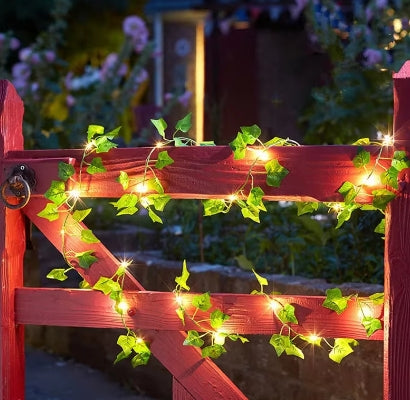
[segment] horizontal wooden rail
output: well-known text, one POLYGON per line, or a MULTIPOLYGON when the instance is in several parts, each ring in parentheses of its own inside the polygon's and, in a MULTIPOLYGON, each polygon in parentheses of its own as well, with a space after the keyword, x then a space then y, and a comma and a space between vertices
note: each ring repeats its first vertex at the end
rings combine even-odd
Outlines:
MULTIPOLYGON (((118 328, 123 327, 121 319, 113 308, 113 301, 99 292, 88 290, 70 289, 18 288, 16 292, 16 322, 22 324, 109 328, 118 328)), ((377 331, 369 339, 360 321, 360 309, 353 299, 348 308, 341 316, 322 306, 324 296, 275 296, 278 305, 293 304, 299 324, 292 324, 292 328, 297 332, 305 335, 314 334, 325 337, 349 337, 357 339, 383 340, 383 331, 377 331)), ((232 333, 269 335, 280 331, 282 325, 275 316, 266 297, 258 295, 236 294, 212 294, 211 301, 214 308, 219 308, 231 317, 223 325, 224 331, 232 333)), ((201 331, 212 329, 205 322, 199 327, 186 318, 185 327, 180 321, 175 311, 178 306, 174 294, 168 292, 126 291, 126 298, 133 315, 125 318, 128 326, 133 329, 167 331, 177 331, 193 329, 201 331)), ((370 307, 374 317, 381 317, 383 307, 365 304, 364 308, 367 313, 370 307)), ((195 310, 190 306, 193 294, 183 294, 182 299, 186 304, 188 315, 195 310)), ((209 318, 209 313, 197 312, 197 320, 209 318)))
MULTIPOLYGON (((276 159, 291 172, 285 178, 279 188, 268 187, 265 182, 266 174, 263 162, 258 162, 253 171, 254 185, 262 187, 266 195, 265 200, 321 201, 326 202, 343 201, 337 190, 347 179, 355 184, 361 184, 367 173, 362 169, 355 168, 352 161, 358 150, 358 146, 317 146, 297 146, 295 147, 274 147, 269 150, 270 157, 276 159)), ((227 146, 214 146, 208 147, 194 146, 189 148, 185 147, 174 147, 164 148, 175 161, 174 164, 156 172, 164 187, 165 192, 175 198, 193 199, 226 198, 243 184, 250 167, 256 156, 252 151, 248 150, 246 159, 234 161, 232 150, 227 146)), ((83 174, 83 196, 94 197, 119 198, 123 193, 122 186, 116 181, 121 171, 125 171, 133 178, 142 179, 146 159, 152 148, 121 148, 105 153, 93 155, 102 157, 108 172, 93 175, 83 174)), ((6 161, 9 166, 23 162, 37 170, 39 164, 38 160, 65 158, 75 159, 77 169, 82 156, 82 150, 35 150, 31 151, 9 151, 6 161)), ((37 174, 41 179, 33 192, 34 196, 43 195, 57 171, 58 163, 56 159, 55 166, 49 165, 48 173, 43 168, 37 174)), ((380 150, 380 146, 366 146, 374 161, 380 150)), ((370 196, 362 195, 357 200, 364 203, 370 202, 370 196)), ((156 160, 157 150, 152 154, 152 160, 156 160)), ((135 190, 132 184, 129 191, 135 190)))

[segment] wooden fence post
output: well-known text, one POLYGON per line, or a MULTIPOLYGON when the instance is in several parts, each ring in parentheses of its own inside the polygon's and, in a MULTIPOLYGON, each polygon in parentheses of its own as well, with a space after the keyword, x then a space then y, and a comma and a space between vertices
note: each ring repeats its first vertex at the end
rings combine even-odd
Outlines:
MULTIPOLYGON (((6 400, 15 400, 24 399, 24 325, 17 326, 15 322, 15 289, 23 285, 23 258, 25 247, 25 234, 23 217, 20 210, 10 210, 0 203, 0 251, 1 257, 0 286, 1 290, 0 303, 0 341, 1 345, 0 360, 1 379, 0 384, 0 398, 6 400)), ((4 168, 4 161, 9 150, 23 150, 23 144, 22 128, 23 104, 11 83, 0 80, 0 158, 1 184, 6 178, 4 168)))
MULTIPOLYGON (((386 215, 385 280, 384 347, 384 400, 397 400, 410 399, 410 342, 409 338, 410 324, 410 169, 405 169, 399 178, 399 193, 395 200, 389 205, 386 215)), ((408 60, 398 73, 394 75, 394 120, 393 127, 395 143, 394 150, 405 150, 410 156, 410 64, 408 60)))

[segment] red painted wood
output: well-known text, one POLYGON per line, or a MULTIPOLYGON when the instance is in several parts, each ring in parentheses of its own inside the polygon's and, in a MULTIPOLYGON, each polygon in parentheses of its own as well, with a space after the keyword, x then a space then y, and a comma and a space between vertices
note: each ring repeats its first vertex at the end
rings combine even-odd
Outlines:
MULTIPOLYGON (((246 398, 221 370, 209 359, 203 359, 200 354, 191 346, 182 346, 186 333, 175 331, 148 331, 147 336, 151 343, 151 349, 153 354, 179 381, 197 399, 242 399, 246 398), (201 386, 207 380, 215 384, 201 386)), ((120 262, 100 243, 88 245, 75 238, 67 236, 66 241, 67 245, 66 251, 79 252, 92 249, 100 260, 87 270, 78 267, 77 270, 90 284, 94 284, 101 276, 112 276, 118 268, 120 262)), ((23 210, 28 217, 61 252, 61 238, 60 234, 65 216, 61 216, 58 220, 50 222, 36 215, 47 203, 45 198, 33 198, 23 210)), ((127 273, 124 283, 124 290, 143 290, 142 286, 131 274, 127 273)), ((84 226, 68 217, 68 225, 71 233, 78 234, 84 226)), ((95 303, 98 304, 104 300, 102 295, 95 303)))
MULTIPOLYGON (((24 327, 15 323, 14 295, 15 288, 22 286, 23 280, 23 258, 25 247, 25 233, 22 213, 18 210, 7 209, 0 203, 0 252, 1 259, 0 282, 1 291, 0 300, 0 341, 1 345, 0 356, 0 397, 5 400, 24 399, 24 327)), ((23 148, 22 124, 23 105, 13 86, 8 81, 0 81, 0 179, 2 184, 7 177, 4 173, 4 158, 10 150, 19 150, 23 148)))
POLYGON ((173 400, 195 400, 186 390, 174 376, 173 379, 173 400))
MULTIPOLYGON (((280 188, 270 188, 265 184, 266 174, 263 161, 254 168, 254 185, 262 187, 266 194, 265 200, 322 201, 326 202, 343 200, 337 191, 344 181, 348 180, 358 185, 366 175, 364 171, 353 166, 352 161, 358 150, 358 146, 300 146, 298 147, 275 147, 270 150, 271 157, 277 157, 281 164, 291 171, 282 182, 280 188)), ((165 188, 165 192, 175 198, 226 198, 240 187, 244 182, 250 166, 255 157, 254 152, 248 150, 245 160, 234 161, 231 148, 224 146, 203 147, 196 146, 191 148, 181 147, 166 148, 176 163, 157 172, 158 176, 165 188)), ((88 189, 83 197, 98 197, 119 198, 123 193, 123 189, 116 180, 121 170, 127 172, 131 177, 141 179, 143 175, 145 161, 152 148, 114 149, 107 154, 97 154, 103 158, 108 173, 92 175, 83 174, 83 188, 88 189)), ((77 167, 82 155, 80 150, 36 151, 14 152, 9 155, 16 160, 26 160, 28 166, 33 159, 62 158, 70 157, 77 159, 77 167)), ((365 148, 370 151, 374 160, 380 148, 375 146, 365 148)), ((371 201, 370 196, 360 196, 359 201, 366 203, 371 201)), ((43 195, 43 191, 35 191, 34 194, 43 195)), ((151 159, 155 160, 156 152, 151 159)), ((130 186, 131 192, 135 188, 130 186)))
MULTIPOLYGON (((384 400, 401 400, 410 398, 410 343, 408 339, 408 333, 410 329, 410 245, 409 241, 410 223, 410 169, 403 171, 401 178, 399 195, 389 206, 386 219, 385 276, 385 318, 386 324, 384 346, 384 400)), ((402 69, 394 77, 394 96, 395 106, 394 125, 395 149, 406 150, 410 156, 410 63, 406 62, 402 69)))
MULTIPOLYGON (((74 289, 49 289, 21 288, 16 291, 16 320, 22 324, 41 325, 118 328, 123 325, 113 309, 113 301, 99 292, 74 289), (33 303, 38 306, 33 309, 33 303)), ((282 295, 274 297, 282 304, 294 304, 299 324, 293 326, 294 331, 305 335, 314 334, 326 337, 348 337, 358 339, 368 339, 364 329, 361 325, 359 308, 355 302, 351 301, 347 310, 341 315, 322 307, 324 296, 286 296, 282 295)), ((224 330, 231 333, 271 335, 280 331, 282 325, 274 315, 265 297, 246 294, 212 294, 212 305, 231 316, 224 324, 224 330)), ((174 294, 169 292, 127 291, 126 296, 129 307, 136 310, 132 317, 126 317, 127 325, 135 329, 169 331, 176 331, 193 329, 201 331, 213 330, 207 323, 201 324, 202 329, 187 319, 184 327, 174 311, 177 307, 174 294)), ((193 294, 183 294, 187 312, 192 315, 195 310, 190 306, 193 294)), ((382 318, 382 306, 371 306, 375 317, 382 318)), ((374 333, 369 340, 383 340, 383 330, 374 333)), ((197 321, 209 318, 209 313, 197 312, 197 321)))

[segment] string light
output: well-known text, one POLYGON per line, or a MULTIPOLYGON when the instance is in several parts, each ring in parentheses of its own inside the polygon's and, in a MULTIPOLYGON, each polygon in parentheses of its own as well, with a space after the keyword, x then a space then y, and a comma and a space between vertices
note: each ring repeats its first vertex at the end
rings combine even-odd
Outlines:
POLYGON ((364 176, 361 184, 365 186, 369 186, 372 187, 380 185, 380 177, 373 173, 374 174, 369 175, 367 174, 364 176))
POLYGON ((269 152, 268 153, 267 149, 259 149, 251 148, 251 147, 248 149, 255 153, 256 158, 261 161, 265 161, 263 162, 269 161, 270 157, 269 152))
POLYGON ((79 199, 81 194, 80 190, 76 189, 71 189, 73 190, 68 191, 68 195, 69 199, 75 200, 75 201, 79 199))
POLYGON ((269 306, 272 310, 272 311, 276 312, 283 307, 278 301, 274 299, 270 299, 269 302, 269 306))
POLYGON ((382 146, 392 146, 394 143, 394 139, 392 135, 387 134, 383 136, 382 146))
POLYGON ((232 194, 228 196, 228 199, 231 203, 236 201, 238 200, 238 196, 236 194, 232 194))
POLYGON ((155 147, 158 148, 160 148, 164 146, 164 143, 159 141, 155 143, 155 147))
POLYGON ((120 313, 126 313, 128 311, 129 307, 128 303, 124 300, 121 300, 116 306, 120 313))
POLYGON ((178 292, 175 296, 175 300, 177 304, 181 307, 182 307, 184 301, 182 297, 178 292))
POLYGON ((92 150, 95 146, 95 142, 93 141, 89 141, 91 142, 87 142, 84 149, 85 149, 86 152, 88 152, 92 150))
POLYGON ((224 345, 226 337, 226 333, 223 332, 219 330, 218 330, 214 332, 213 333, 213 339, 214 343, 220 345, 224 345))
POLYGON ((148 187, 145 182, 141 182, 136 185, 135 190, 139 193, 146 193, 148 191, 148 187))
POLYGON ((331 210, 336 213, 340 213, 342 211, 343 207, 341 203, 335 203, 331 205, 331 210))

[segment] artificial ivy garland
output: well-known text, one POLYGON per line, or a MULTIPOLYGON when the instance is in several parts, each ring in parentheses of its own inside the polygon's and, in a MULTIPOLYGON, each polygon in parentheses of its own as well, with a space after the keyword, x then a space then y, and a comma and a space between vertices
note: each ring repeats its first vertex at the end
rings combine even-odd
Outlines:
MULTIPOLYGON (((75 268, 73 262, 86 270, 98 259, 92 250, 76 253, 67 251, 65 247, 65 235, 73 235, 67 221, 70 214, 77 223, 83 221, 92 209, 78 207, 83 173, 94 174, 106 172, 101 158, 93 154, 104 153, 117 146, 113 141, 118 135, 120 128, 105 133, 103 126, 89 125, 87 133, 87 141, 80 164, 77 186, 80 190, 66 191, 66 182, 73 179, 76 169, 70 164, 60 162, 58 171, 59 181, 53 181, 44 196, 50 201, 38 215, 51 221, 58 219, 61 213, 66 213, 62 231, 62 252, 68 268, 54 268, 46 277, 62 281, 67 279, 67 272, 75 268)), ((289 139, 274 138, 265 143, 258 140, 262 130, 256 125, 241 128, 236 137, 230 144, 235 160, 243 159, 248 149, 255 152, 255 157, 243 182, 228 199, 213 199, 203 200, 204 216, 228 212, 234 204, 240 207, 243 217, 260 223, 259 213, 266 210, 263 200, 264 193, 261 187, 254 186, 253 169, 257 162, 264 162, 267 186, 278 187, 290 172, 276 159, 266 160, 265 156, 268 149, 274 146, 294 146, 299 144, 289 139)), ((179 136, 188 132, 191 127, 191 113, 176 123, 172 139, 167 139, 165 135, 167 124, 163 119, 151 120, 162 139, 147 155, 143 176, 135 181, 123 170, 117 179, 125 191, 131 185, 136 188, 135 192, 123 194, 117 201, 111 203, 117 211, 117 215, 134 215, 140 207, 145 208, 153 222, 162 223, 160 215, 171 198, 165 191, 155 172, 173 164, 173 160, 163 146, 181 146, 198 145, 192 138, 179 136), (156 159, 152 160, 155 150, 159 150, 156 159)), ((182 295, 190 290, 187 282, 190 273, 184 260, 181 275, 175 278, 176 286, 174 291, 177 304, 176 312, 183 325, 187 318, 197 326, 199 330, 188 330, 184 344, 200 347, 203 357, 216 358, 226 352, 224 345, 226 338, 235 341, 248 342, 247 338, 238 334, 224 332, 223 323, 231 317, 213 306, 210 292, 194 296, 190 305, 195 311, 190 313, 182 295), (197 320, 197 314, 199 310, 210 314, 206 320, 197 320), (204 322, 210 329, 204 328, 204 322)), ((268 285, 267 279, 252 270, 260 286, 260 290, 254 290, 252 294, 265 296, 276 317, 283 324, 279 334, 273 334, 269 341, 279 357, 283 354, 304 358, 303 350, 297 346, 298 341, 320 346, 324 342, 330 347, 329 358, 339 364, 358 344, 357 340, 346 338, 336 338, 333 344, 323 338, 298 334, 292 329, 291 324, 298 324, 297 311, 292 304, 284 304, 274 295, 264 293, 264 286, 268 285)), ((132 366, 147 364, 150 357, 149 345, 135 332, 126 326, 123 316, 128 310, 123 297, 123 282, 129 262, 123 260, 112 277, 101 277, 91 288, 84 280, 79 287, 97 290, 109 296, 115 303, 115 309, 121 317, 127 334, 120 335, 117 342, 122 349, 114 362, 130 357, 132 366)), ((380 163, 384 148, 392 144, 386 135, 374 164, 372 166, 370 154, 363 146, 375 144, 368 139, 361 139, 355 143, 359 147, 353 161, 354 167, 364 169, 369 180, 376 175, 376 170, 383 169, 379 177, 381 183, 394 190, 398 189, 397 178, 400 171, 410 166, 410 162, 403 151, 396 151, 390 159, 391 163, 388 169, 380 163)), ((366 182, 356 186, 350 182, 344 182, 338 191, 344 197, 344 203, 325 203, 329 208, 337 212, 337 229, 349 219, 355 209, 385 211, 387 205, 395 196, 395 192, 387 189, 372 190, 372 205, 361 205, 355 201, 366 182)), ((366 312, 370 304, 382 304, 384 300, 383 293, 377 293, 364 300, 357 295, 343 296, 339 288, 327 290, 323 306, 340 314, 347 308, 350 301, 355 301, 360 312, 362 324, 368 336, 382 328, 381 320, 366 312)), ((297 202, 298 216, 318 210, 319 202, 297 202)), ((80 239, 86 243, 96 243, 100 240, 87 228, 80 231, 80 239)), ((375 230, 384 234, 384 218, 375 230)), ((204 142, 199 145, 214 145, 214 142, 204 142)))

